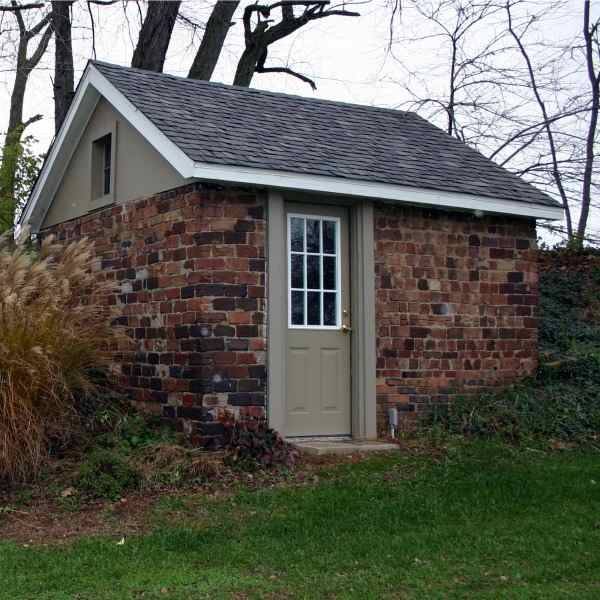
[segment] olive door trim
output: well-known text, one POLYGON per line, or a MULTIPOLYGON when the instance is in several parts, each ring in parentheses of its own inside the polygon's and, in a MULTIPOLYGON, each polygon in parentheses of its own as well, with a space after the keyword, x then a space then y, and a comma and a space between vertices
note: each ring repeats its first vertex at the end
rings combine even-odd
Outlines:
MULTIPOLYGON (((375 293, 373 204, 366 199, 350 202, 350 257, 351 303, 353 307, 353 328, 351 350, 351 385, 352 437, 356 439, 372 439, 376 437, 375 293)), ((267 281, 268 367, 267 412, 270 426, 285 435, 286 351, 288 318, 285 299, 288 293, 285 260, 287 245, 287 228, 284 193, 270 189, 268 196, 267 215, 267 281)), ((339 203, 349 205, 346 201, 331 197, 322 196, 318 198, 306 197, 302 199, 306 202, 334 205, 339 203)))

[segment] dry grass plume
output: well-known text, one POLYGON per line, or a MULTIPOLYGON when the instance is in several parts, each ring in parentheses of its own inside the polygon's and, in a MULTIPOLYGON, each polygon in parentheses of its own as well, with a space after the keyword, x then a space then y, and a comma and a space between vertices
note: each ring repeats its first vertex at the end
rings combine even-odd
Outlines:
POLYGON ((52 237, 45 238, 38 250, 31 250, 24 241, 14 242, 8 234, 0 237, 0 479, 11 481, 24 480, 35 476, 47 457, 51 442, 67 438, 76 420, 73 405, 74 395, 92 386, 87 373, 91 367, 99 367, 106 363, 108 345, 114 343, 117 333, 110 325, 110 316, 101 300, 105 287, 90 270, 93 256, 93 244, 85 239, 65 245, 56 243, 52 237))

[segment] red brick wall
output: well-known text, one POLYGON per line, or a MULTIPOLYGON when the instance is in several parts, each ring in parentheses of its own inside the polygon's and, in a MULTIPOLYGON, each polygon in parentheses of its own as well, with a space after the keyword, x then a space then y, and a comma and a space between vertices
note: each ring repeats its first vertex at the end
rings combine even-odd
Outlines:
POLYGON ((503 217, 480 218, 464 214, 380 205, 376 209, 375 228, 378 428, 386 428, 388 407, 397 406, 405 419, 428 408, 432 403, 447 403, 456 392, 472 392, 498 384, 504 384, 534 372, 537 359, 537 267, 535 247, 535 224, 531 220, 503 217))
POLYGON ((221 406, 241 415, 261 416, 264 412, 266 376, 265 222, 263 201, 255 193, 237 189, 221 189, 190 185, 143 200, 107 208, 49 229, 63 241, 87 236, 95 241, 102 276, 115 281, 118 292, 110 299, 122 316, 117 319, 135 341, 134 349, 114 354, 114 366, 120 382, 144 408, 168 417, 179 417, 186 431, 208 443, 221 433, 221 425, 213 419, 221 406))
MULTIPOLYGON (((264 416, 266 397, 265 199, 251 191, 195 184, 132 203, 107 208, 49 229, 63 241, 88 236, 96 242, 98 275, 114 281, 117 292, 111 296, 122 325, 134 341, 132 348, 114 353, 114 368, 120 383, 143 408, 179 420, 185 430, 209 445, 223 432, 215 416, 225 407, 241 416, 264 416)), ((435 403, 447 403, 453 395, 506 383, 535 370, 537 352, 537 265, 535 255, 535 225, 529 220, 501 217, 479 218, 465 214, 376 205, 375 228, 378 429, 386 428, 386 408, 396 405, 405 416, 413 416, 435 403)))

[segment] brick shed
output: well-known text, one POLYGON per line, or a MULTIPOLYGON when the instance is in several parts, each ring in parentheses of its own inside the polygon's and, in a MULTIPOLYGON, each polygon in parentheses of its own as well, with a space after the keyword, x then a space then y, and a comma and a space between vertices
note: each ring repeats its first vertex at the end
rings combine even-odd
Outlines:
POLYGON ((219 440, 218 412, 226 409, 242 418, 263 417, 286 436, 350 436, 370 439, 387 430, 388 409, 394 406, 405 421, 457 395, 505 384, 534 371, 537 359, 537 310, 536 219, 560 219, 561 209, 552 199, 412 113, 304 98, 199 81, 91 62, 83 75, 72 106, 52 148, 21 219, 35 231, 67 241, 86 236, 94 240, 97 257, 90 267, 116 284, 112 302, 134 345, 113 357, 115 375, 137 404, 181 423, 182 427, 208 444, 219 440))

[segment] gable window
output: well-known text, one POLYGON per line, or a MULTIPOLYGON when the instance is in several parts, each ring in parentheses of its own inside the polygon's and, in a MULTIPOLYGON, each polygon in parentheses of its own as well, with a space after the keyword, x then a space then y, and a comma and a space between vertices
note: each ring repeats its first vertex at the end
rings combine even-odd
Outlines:
POLYGON ((111 193, 112 150, 112 134, 107 134, 93 142, 92 155, 92 193, 93 199, 98 199, 111 193))

